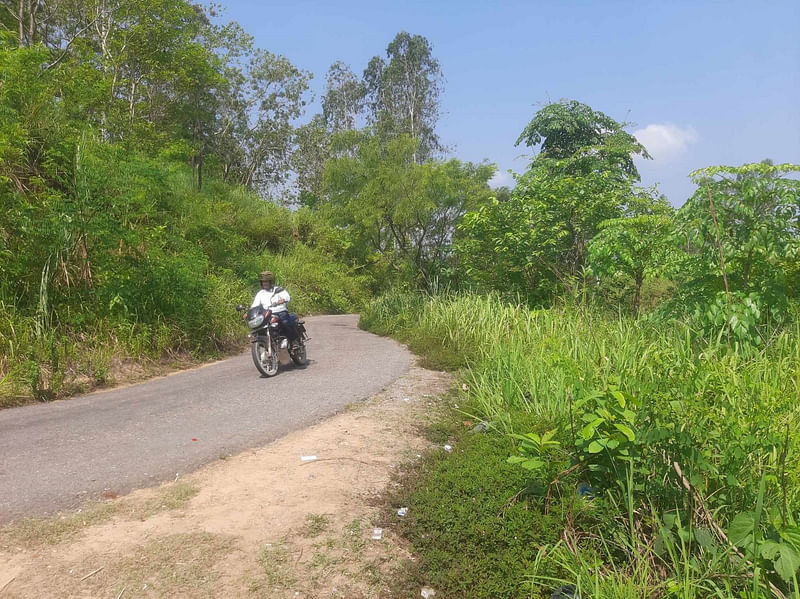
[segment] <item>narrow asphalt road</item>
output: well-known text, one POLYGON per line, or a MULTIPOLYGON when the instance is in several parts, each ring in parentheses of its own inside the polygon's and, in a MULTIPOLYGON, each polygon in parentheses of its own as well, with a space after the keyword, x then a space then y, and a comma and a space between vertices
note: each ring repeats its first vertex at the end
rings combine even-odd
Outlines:
POLYGON ((231 359, 124 388, 95 393, 73 399, 0 411, 0 524, 29 515, 42 515, 77 506, 108 491, 119 494, 167 480, 224 456, 267 443, 337 412, 349 403, 370 397, 408 370, 412 357, 399 343, 358 330, 356 315, 307 317, 306 322, 311 341, 308 349, 309 365, 301 369, 283 361, 277 377, 261 378, 252 362, 249 351, 231 359))

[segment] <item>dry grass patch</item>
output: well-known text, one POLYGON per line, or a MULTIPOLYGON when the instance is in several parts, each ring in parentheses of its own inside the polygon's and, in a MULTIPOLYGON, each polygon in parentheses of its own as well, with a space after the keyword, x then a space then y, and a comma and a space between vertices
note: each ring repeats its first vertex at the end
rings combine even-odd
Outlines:
POLYGON ((159 490, 157 496, 148 500, 143 505, 139 506, 134 503, 131 507, 130 514, 144 520, 160 512, 178 509, 185 507, 188 502, 199 493, 200 489, 196 486, 186 481, 180 481, 163 488, 159 490))
POLYGON ((271 598, 289 596, 296 592, 313 597, 344 597, 351 599, 384 596, 388 590, 385 581, 390 570, 390 565, 397 557, 394 550, 386 551, 387 545, 382 541, 369 541, 372 527, 364 524, 360 517, 345 524, 334 525, 325 516, 325 531, 312 536, 308 534, 308 528, 304 527, 300 536, 291 536, 274 545, 270 544, 263 551, 260 559, 261 575, 252 581, 249 590, 257 597, 271 598))
POLYGON ((113 518, 120 510, 120 503, 109 502, 91 502, 86 504, 74 513, 62 514, 48 518, 26 518, 9 525, 0 530, 0 546, 10 546, 28 549, 34 549, 69 541, 86 528, 107 522, 113 518))
POLYGON ((145 500, 128 497, 103 502, 88 502, 75 512, 61 513, 55 516, 43 518, 25 518, 0 529, 0 547, 15 547, 27 549, 34 549, 70 541, 87 528, 108 522, 117 516, 144 520, 160 512, 182 508, 199 492, 199 488, 184 480, 157 490, 155 496, 145 500))
POLYGON ((227 536, 202 532, 176 534, 158 538, 138 548, 129 556, 121 558, 107 565, 95 576, 87 580, 96 592, 101 593, 113 588, 114 596, 126 588, 126 595, 152 597, 207 597, 216 595, 214 591, 222 573, 214 569, 216 564, 226 558, 235 546, 233 538, 227 536))

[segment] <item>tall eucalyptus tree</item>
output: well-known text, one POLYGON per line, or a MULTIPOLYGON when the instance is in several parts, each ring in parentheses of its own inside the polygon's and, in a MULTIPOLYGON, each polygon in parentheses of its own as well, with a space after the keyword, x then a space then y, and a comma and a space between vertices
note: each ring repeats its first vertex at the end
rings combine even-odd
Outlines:
POLYGON ((371 59, 364 73, 364 84, 366 89, 370 120, 380 135, 390 138, 406 135, 418 140, 418 147, 413 156, 415 162, 422 163, 444 148, 434 130, 440 114, 439 102, 443 87, 443 77, 438 60, 433 57, 432 46, 425 37, 404 32, 398 34, 386 49, 386 60, 378 56, 371 59))

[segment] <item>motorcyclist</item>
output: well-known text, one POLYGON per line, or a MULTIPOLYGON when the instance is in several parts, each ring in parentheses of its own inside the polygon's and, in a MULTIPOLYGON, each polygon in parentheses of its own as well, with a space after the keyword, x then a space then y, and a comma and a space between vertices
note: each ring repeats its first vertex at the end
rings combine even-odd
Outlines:
POLYGON ((282 328, 288 339, 292 347, 298 346, 299 340, 294 316, 289 313, 287 305, 290 300, 290 294, 283 287, 275 286, 273 273, 269 271, 264 271, 259 274, 259 279, 261 286, 261 290, 256 294, 251 307, 261 306, 272 311, 272 314, 278 318, 282 328))

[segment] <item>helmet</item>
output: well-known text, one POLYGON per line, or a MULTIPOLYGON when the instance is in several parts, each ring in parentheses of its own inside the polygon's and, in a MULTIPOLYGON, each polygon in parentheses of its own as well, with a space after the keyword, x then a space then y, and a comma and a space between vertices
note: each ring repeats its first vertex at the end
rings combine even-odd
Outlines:
POLYGON ((264 271, 260 273, 259 273, 258 277, 260 282, 269 282, 274 283, 274 276, 272 272, 270 271, 264 271))

